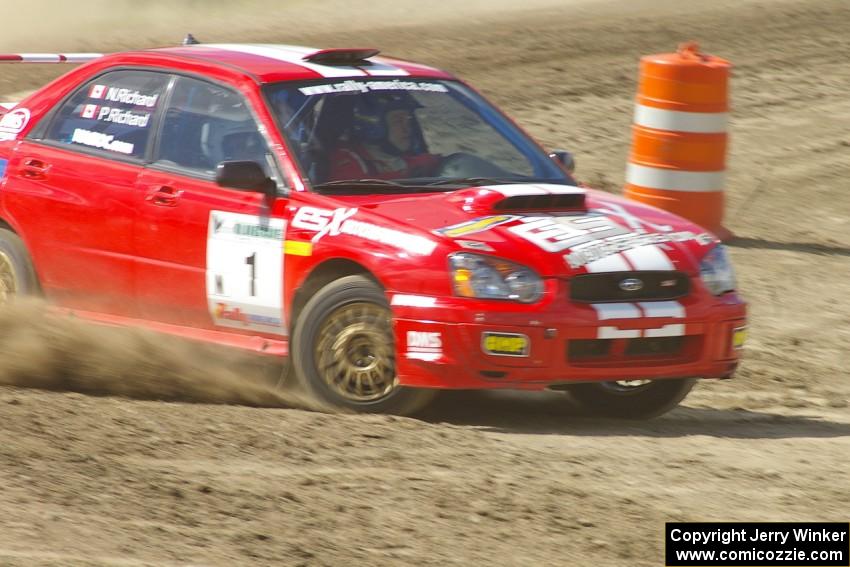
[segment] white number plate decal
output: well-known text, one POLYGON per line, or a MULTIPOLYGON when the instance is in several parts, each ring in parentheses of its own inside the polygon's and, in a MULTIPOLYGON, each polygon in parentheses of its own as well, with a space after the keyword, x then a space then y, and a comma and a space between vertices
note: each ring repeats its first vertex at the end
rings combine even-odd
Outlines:
POLYGON ((283 245, 286 225, 284 220, 222 211, 212 211, 210 215, 207 242, 206 290, 209 309, 215 325, 240 329, 248 329, 286 336, 282 303, 283 297, 283 245))

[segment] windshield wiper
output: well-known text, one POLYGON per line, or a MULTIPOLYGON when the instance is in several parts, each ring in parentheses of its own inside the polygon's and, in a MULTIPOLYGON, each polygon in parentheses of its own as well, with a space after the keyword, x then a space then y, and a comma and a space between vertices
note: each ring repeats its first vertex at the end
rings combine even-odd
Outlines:
POLYGON ((477 186, 491 184, 497 184, 514 183, 518 181, 504 179, 481 177, 467 177, 465 178, 455 178, 443 179, 436 181, 427 183, 428 186, 453 185, 458 185, 477 186))
POLYGON ((408 188, 408 186, 390 180, 368 179, 336 180, 313 185, 313 189, 322 193, 332 193, 367 190, 370 192, 377 192, 391 188, 395 190, 408 188))
POLYGON ((318 192, 326 194, 363 193, 369 194, 426 193, 444 192, 448 189, 437 188, 438 183, 400 183, 396 181, 380 179, 358 179, 354 180, 336 180, 314 185, 313 189, 318 192))

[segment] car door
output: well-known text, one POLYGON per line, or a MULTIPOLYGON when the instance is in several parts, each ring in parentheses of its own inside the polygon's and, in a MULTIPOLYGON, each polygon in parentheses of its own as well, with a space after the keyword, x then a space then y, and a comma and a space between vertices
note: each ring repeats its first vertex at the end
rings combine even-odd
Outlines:
POLYGON ((136 211, 137 177, 141 172, 162 95, 169 78, 166 74, 145 71, 121 70, 101 74, 82 85, 65 100, 17 146, 9 171, 10 180, 2 197, 6 208, 21 227, 45 292, 54 301, 67 307, 125 315, 134 315, 134 231, 136 211))
POLYGON ((152 162, 138 179, 140 201, 135 240, 139 265, 137 280, 140 307, 145 318, 169 323, 206 329, 224 328, 254 334, 285 335, 283 307, 283 244, 285 229, 286 198, 272 199, 258 192, 221 187, 215 181, 216 166, 223 161, 256 161, 275 180, 281 179, 265 138, 244 95, 229 87, 181 75, 176 80, 165 109, 152 162))

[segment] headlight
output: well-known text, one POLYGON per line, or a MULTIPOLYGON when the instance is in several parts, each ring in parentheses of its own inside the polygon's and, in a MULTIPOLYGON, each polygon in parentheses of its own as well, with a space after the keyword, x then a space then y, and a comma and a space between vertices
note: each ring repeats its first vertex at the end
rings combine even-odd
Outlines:
POLYGON ((702 281, 711 293, 715 295, 719 295, 725 292, 734 290, 736 286, 734 271, 725 248, 723 245, 718 245, 709 252, 703 259, 700 265, 700 273, 702 281))
POLYGON ((536 302, 542 297, 544 287, 542 279, 531 269, 508 261, 493 257, 463 252, 452 254, 449 258, 452 279, 455 292, 458 296, 485 299, 511 300, 526 303, 536 302))

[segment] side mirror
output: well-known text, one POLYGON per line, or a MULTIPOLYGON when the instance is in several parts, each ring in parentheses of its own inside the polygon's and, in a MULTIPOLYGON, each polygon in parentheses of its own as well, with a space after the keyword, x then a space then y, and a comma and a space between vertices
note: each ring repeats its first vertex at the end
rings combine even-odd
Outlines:
POLYGON ((258 192, 271 198, 276 196, 277 190, 275 182, 267 176, 261 165, 253 161, 226 161, 218 164, 216 171, 216 183, 222 187, 258 192))
POLYGON ((549 157, 568 172, 571 174, 575 172, 575 160, 573 156, 570 152, 563 150, 553 150, 549 155, 549 157))

